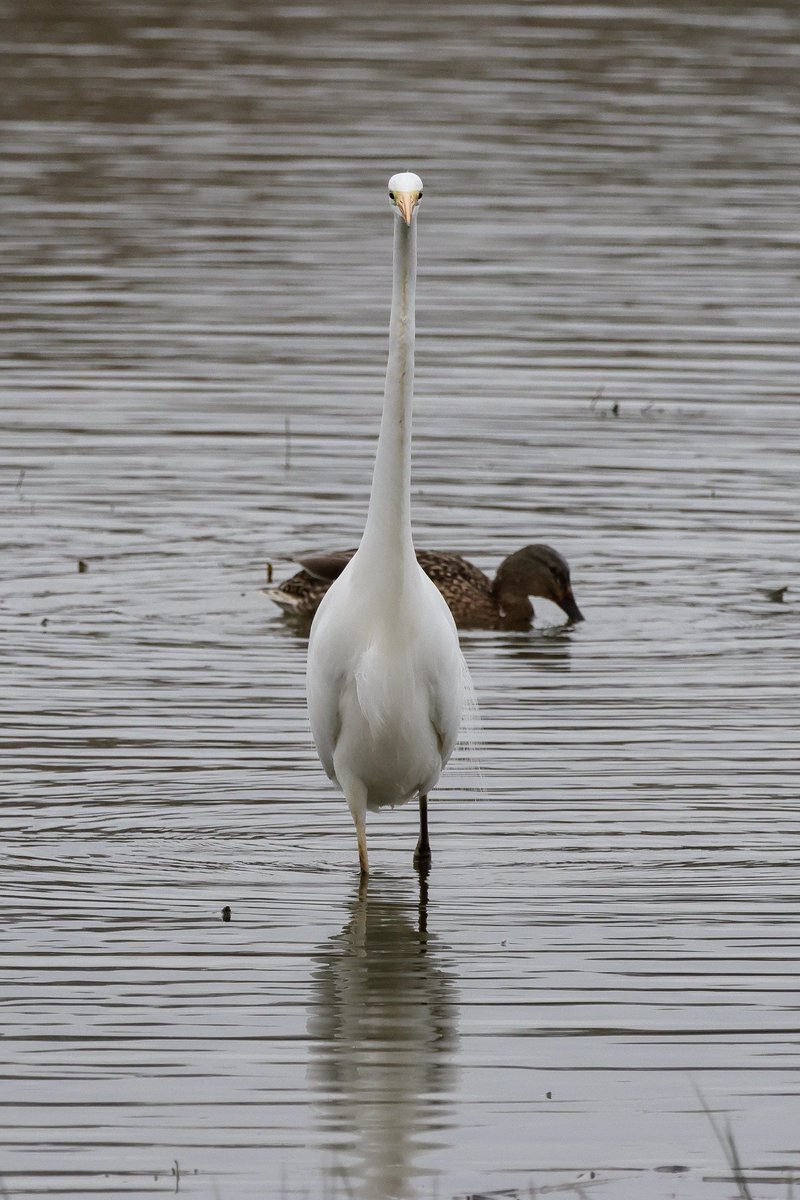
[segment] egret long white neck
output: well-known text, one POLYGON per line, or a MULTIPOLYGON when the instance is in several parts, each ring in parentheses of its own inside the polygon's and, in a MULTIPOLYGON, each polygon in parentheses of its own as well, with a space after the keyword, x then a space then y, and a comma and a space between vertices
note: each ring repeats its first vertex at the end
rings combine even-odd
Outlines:
POLYGON ((408 226, 399 215, 394 220, 394 260, 388 360, 383 409, 368 514, 361 546, 386 557, 386 562, 400 564, 406 559, 414 557, 411 529, 410 502, 411 433, 414 367, 416 262, 416 218, 408 226))

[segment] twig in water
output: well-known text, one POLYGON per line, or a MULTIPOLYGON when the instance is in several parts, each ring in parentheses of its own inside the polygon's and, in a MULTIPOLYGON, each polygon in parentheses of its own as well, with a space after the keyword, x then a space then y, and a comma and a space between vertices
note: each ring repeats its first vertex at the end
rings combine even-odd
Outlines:
POLYGON ((331 1170, 331 1176, 337 1183, 342 1185, 347 1200, 355 1200, 346 1172, 340 1164, 335 1164, 331 1170))
POLYGON ((741 1200, 754 1200, 749 1188, 729 1121, 726 1121, 725 1128, 720 1129, 706 1100, 696 1083, 692 1082, 693 1088, 721 1147, 727 1163, 733 1175, 741 1200))

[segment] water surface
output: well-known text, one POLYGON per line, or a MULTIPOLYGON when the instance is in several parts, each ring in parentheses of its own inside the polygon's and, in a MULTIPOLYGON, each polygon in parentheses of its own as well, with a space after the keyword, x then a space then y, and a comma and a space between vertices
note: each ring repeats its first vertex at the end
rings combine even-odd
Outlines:
POLYGON ((306 5, 127 3, 74 11, 46 2, 4 7, 0 219, 3 261, 2 615, 2 1184, 8 1196, 391 1197, 528 1196, 533 1188, 613 1198, 730 1197, 736 1189, 693 1086, 733 1129, 758 1197, 783 1197, 798 1172, 800 812, 797 773, 797 308, 798 18, 794 4, 554 4, 306 5), (412 868, 413 811, 372 817, 370 887, 359 890, 352 823, 311 750, 302 686, 306 644, 260 593, 268 560, 279 577, 296 551, 352 545, 362 528, 379 412, 389 299, 390 220, 384 180, 404 166, 423 175, 413 507, 417 544, 459 550, 488 570, 521 544, 547 540, 568 557, 585 623, 570 629, 544 604, 531 633, 463 636, 481 708, 483 794, 464 765, 445 777, 432 802, 433 871, 422 895, 412 868))

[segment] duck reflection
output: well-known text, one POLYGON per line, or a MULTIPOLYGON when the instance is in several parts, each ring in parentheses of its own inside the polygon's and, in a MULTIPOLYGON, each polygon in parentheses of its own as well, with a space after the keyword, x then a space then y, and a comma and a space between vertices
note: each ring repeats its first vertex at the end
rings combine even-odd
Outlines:
POLYGON ((562 625, 535 631, 527 636, 518 636, 508 635, 495 646, 499 661, 508 660, 525 663, 533 673, 543 671, 563 671, 572 669, 572 643, 577 634, 576 627, 569 625, 562 625))
POLYGON ((347 1170, 349 1194, 371 1200, 413 1196, 413 1179, 423 1176, 420 1154, 443 1144, 453 1086, 456 1013, 454 986, 427 925, 427 881, 421 880, 418 906, 375 880, 360 885, 345 927, 319 950, 313 979, 308 1026, 313 1054, 311 1076, 324 1129, 331 1136, 322 1144, 332 1151, 344 1151, 353 1164, 347 1170))

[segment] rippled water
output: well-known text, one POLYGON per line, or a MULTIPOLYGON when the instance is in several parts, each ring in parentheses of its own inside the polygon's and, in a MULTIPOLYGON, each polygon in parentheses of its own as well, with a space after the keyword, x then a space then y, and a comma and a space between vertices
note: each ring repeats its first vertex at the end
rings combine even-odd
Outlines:
POLYGON ((732 1127, 756 1195, 785 1197, 800 1168, 798 681, 797 177, 800 22, 795 5, 450 3, 285 5, 146 2, 74 7, 44 1, 4 5, 0 209, 3 338, 2 537, 2 1091, 0 1178, 4 1195, 411 1198, 535 1194, 534 1189, 617 1198, 729 1197, 737 1191, 696 1092, 732 1127), (488 569, 525 542, 547 540, 568 556, 585 623, 568 630, 545 604, 531 634, 465 634, 463 641, 482 708, 484 794, 464 771, 448 774, 432 801, 433 872, 422 895, 411 866, 416 814, 405 809, 372 818, 370 887, 359 891, 352 823, 311 750, 303 693, 305 643, 260 593, 267 560, 280 578, 295 551, 353 544, 363 521, 382 385, 391 245, 384 179, 405 165, 423 174, 413 517, 419 545, 458 549, 488 569))

